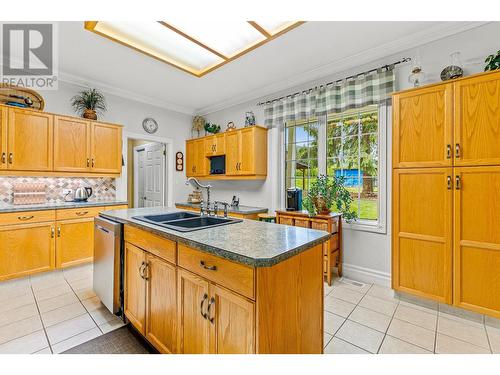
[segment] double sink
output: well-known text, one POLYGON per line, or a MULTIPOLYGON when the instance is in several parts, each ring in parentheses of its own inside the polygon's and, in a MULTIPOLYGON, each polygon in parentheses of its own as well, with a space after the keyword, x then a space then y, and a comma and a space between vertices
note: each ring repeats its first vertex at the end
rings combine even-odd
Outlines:
POLYGON ((178 212, 174 212, 152 215, 146 215, 131 217, 134 219, 156 225, 166 228, 182 232, 189 232, 209 228, 225 225, 241 222, 243 221, 239 219, 225 218, 209 216, 202 216, 201 215, 189 212, 182 211, 178 212))

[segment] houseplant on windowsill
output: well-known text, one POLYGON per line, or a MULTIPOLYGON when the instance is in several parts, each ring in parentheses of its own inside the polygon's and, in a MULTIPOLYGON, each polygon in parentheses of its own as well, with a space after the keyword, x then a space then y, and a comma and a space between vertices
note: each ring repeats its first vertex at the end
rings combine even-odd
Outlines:
POLYGON ((327 215, 334 209, 341 213, 344 219, 349 222, 357 219, 356 213, 352 210, 350 206, 353 200, 349 192, 344 185, 344 177, 328 177, 324 175, 320 175, 317 180, 312 182, 307 195, 303 202, 303 206, 307 209, 310 215, 317 215, 315 214, 327 215))
POLYGON ((93 120, 97 120, 98 116, 102 114, 107 110, 106 101, 103 94, 97 90, 89 87, 89 89, 82 91, 76 95, 71 99, 71 104, 76 112, 84 118, 93 120))

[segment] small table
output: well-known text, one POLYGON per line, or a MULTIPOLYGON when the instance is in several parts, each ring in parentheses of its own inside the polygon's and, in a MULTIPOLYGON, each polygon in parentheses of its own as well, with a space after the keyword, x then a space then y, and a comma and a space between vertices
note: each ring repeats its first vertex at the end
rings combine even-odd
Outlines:
POLYGON ((310 216, 307 211, 294 211, 276 210, 276 223, 327 231, 332 234, 331 239, 323 244, 324 261, 323 266, 323 272, 329 286, 332 284, 332 268, 336 266, 339 278, 342 276, 342 217, 340 213, 331 213, 328 215, 318 215, 310 216))
POLYGON ((270 222, 276 222, 276 215, 269 214, 265 213, 261 213, 257 215, 259 221, 270 222))

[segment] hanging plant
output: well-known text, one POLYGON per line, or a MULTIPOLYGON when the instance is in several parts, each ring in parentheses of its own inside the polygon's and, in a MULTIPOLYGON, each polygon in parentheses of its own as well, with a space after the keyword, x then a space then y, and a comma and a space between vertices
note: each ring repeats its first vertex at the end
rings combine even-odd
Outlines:
POLYGON ((346 179, 342 176, 337 177, 335 176, 330 178, 324 175, 320 175, 317 180, 312 182, 307 195, 303 202, 303 205, 308 211, 310 215, 323 214, 329 214, 332 208, 342 213, 344 219, 349 222, 357 219, 357 215, 350 207, 353 200, 349 192, 344 185, 346 179))
POLYGON ((104 95, 96 89, 90 88, 89 89, 82 91, 76 95, 71 99, 71 103, 76 113, 77 113, 84 118, 95 120, 97 120, 98 115, 102 115, 107 109, 106 102, 104 95))
POLYGON ((497 51, 496 55, 493 54, 488 56, 485 60, 486 65, 484 69, 484 71, 491 71, 495 70, 500 69, 500 50, 498 51, 497 51))

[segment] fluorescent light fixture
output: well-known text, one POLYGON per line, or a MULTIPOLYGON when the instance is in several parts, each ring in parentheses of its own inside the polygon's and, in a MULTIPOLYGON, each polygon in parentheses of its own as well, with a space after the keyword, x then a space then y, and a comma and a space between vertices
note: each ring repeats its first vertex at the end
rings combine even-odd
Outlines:
POLYGON ((173 23, 166 21, 85 21, 85 29, 143 53, 199 77, 204 75, 273 39, 298 26, 304 22, 265 22, 261 23, 253 21, 231 21, 212 24, 208 27, 198 22, 177 21, 173 23))

